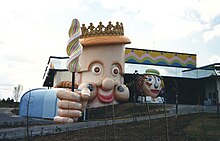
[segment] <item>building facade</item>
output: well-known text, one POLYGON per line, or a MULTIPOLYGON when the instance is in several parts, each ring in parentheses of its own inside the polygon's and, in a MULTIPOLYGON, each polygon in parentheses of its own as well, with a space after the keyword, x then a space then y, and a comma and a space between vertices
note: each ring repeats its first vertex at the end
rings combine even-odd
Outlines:
MULTIPOLYGON (((220 85, 220 81, 219 74, 220 63, 212 64, 202 67, 196 68, 196 54, 179 53, 175 52, 170 52, 151 50, 138 49, 130 48, 126 48, 125 53, 125 75, 124 73, 125 85, 133 81, 134 75, 135 73, 140 75, 144 73, 147 68, 153 68, 159 70, 164 80, 165 84, 165 88, 163 92, 160 96, 164 97, 167 103, 175 103, 177 98, 180 104, 206 104, 206 100, 210 100, 213 105, 220 102, 219 97, 220 85)), ((44 82, 43 86, 46 87, 51 88, 55 86, 62 81, 71 81, 71 73, 67 71, 66 66, 66 62, 68 59, 68 57, 60 57, 50 56, 43 78, 44 82)), ((130 96, 129 100, 132 101, 137 100, 138 94, 136 92, 134 87, 130 86, 130 96)))

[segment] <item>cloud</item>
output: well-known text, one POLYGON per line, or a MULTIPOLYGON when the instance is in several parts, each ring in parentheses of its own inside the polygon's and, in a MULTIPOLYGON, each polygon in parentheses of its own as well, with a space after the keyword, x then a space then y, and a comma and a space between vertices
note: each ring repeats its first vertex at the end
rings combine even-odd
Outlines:
POLYGON ((7 75, 3 74, 0 74, 0 86, 3 87, 13 87, 14 86, 13 82, 9 79, 8 80, 7 75))
MULTIPOLYGON (((150 26, 151 30, 146 30, 145 38, 147 33, 151 38, 151 42, 155 41, 170 40, 176 40, 187 36, 195 32, 203 31, 208 28, 206 23, 201 22, 208 19, 204 19, 205 15, 209 14, 203 11, 204 7, 204 2, 198 2, 197 0, 187 1, 180 1, 172 0, 162 1, 158 0, 152 1, 136 1, 114 0, 112 1, 100 1, 103 8, 108 9, 114 10, 114 12, 110 18, 114 20, 119 19, 125 23, 129 23, 129 28, 137 28, 139 26, 144 29, 150 26), (196 4, 198 7, 194 8, 196 4)), ((216 15, 214 10, 213 12, 213 16, 216 15)))
POLYGON ((217 16, 220 15, 220 12, 219 7, 220 1, 218 0, 200 0, 202 1, 198 1, 197 5, 194 6, 196 11, 197 9, 201 15, 202 20, 209 23, 211 21, 217 16))
POLYGON ((209 63, 214 64, 215 63, 219 63, 220 61, 220 56, 216 55, 214 55, 209 58, 209 63))
POLYGON ((43 72, 46 66, 43 65, 46 64, 46 60, 44 61, 39 61, 39 62, 34 59, 29 59, 25 56, 21 56, 17 55, 16 56, 8 55, 3 55, 0 59, 1 68, 3 68, 0 71, 0 79, 1 77, 0 85, 7 85, 8 87, 19 84, 19 83, 26 86, 30 87, 35 86, 39 87, 42 86, 42 82, 41 81, 43 74, 43 72))
POLYGON ((5 43, 0 39, 0 45, 5 43))
POLYGON ((202 36, 205 42, 207 42, 215 38, 216 38, 220 37, 220 24, 217 25, 212 28, 212 29, 205 32, 204 32, 202 36))

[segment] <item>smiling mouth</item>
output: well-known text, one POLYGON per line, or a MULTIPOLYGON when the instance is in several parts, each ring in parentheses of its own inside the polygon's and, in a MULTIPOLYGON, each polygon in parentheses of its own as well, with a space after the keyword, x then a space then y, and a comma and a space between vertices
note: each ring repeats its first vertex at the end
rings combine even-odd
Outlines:
POLYGON ((98 97, 101 102, 108 103, 112 102, 114 99, 114 95, 112 90, 107 92, 106 92, 102 90, 101 91, 101 87, 98 91, 98 97))
POLYGON ((152 90, 150 91, 154 94, 158 94, 159 92, 159 90, 152 90))

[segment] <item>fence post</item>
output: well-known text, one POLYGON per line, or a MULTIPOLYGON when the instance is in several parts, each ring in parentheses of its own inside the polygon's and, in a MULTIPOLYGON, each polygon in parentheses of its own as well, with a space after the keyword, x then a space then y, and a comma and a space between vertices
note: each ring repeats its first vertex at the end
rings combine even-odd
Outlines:
POLYGON ((176 113, 175 118, 177 118, 178 114, 178 94, 176 94, 176 113))

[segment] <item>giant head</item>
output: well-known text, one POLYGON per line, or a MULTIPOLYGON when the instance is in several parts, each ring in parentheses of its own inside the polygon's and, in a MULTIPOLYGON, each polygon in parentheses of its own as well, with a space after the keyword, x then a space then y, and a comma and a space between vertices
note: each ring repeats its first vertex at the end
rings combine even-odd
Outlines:
POLYGON ((81 65, 81 69, 77 72, 76 77, 76 82, 79 87, 77 88, 82 89, 86 87, 90 89, 90 97, 88 105, 90 107, 98 107, 111 104, 116 104, 116 103, 128 100, 129 96, 129 91, 127 87, 123 84, 124 82, 123 75, 124 71, 125 55, 125 44, 129 44, 130 40, 124 36, 123 25, 117 22, 114 26, 110 21, 106 27, 100 22, 98 26, 94 27, 92 23, 87 27, 83 24, 81 28, 82 32, 82 36, 79 40, 83 47, 83 51, 79 58, 79 62, 81 65))
POLYGON ((156 98, 163 88, 164 87, 164 83, 162 77, 160 75, 159 71, 158 71, 154 69, 147 69, 145 74, 142 75, 138 78, 136 86, 137 86, 137 90, 138 90, 142 93, 147 96, 151 96, 152 98, 156 98))

